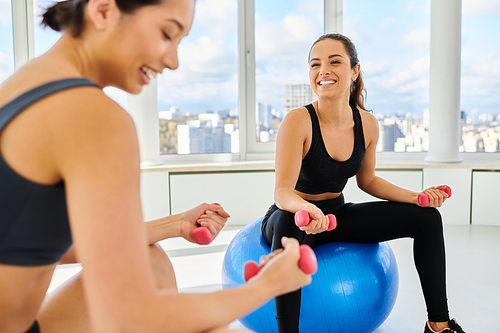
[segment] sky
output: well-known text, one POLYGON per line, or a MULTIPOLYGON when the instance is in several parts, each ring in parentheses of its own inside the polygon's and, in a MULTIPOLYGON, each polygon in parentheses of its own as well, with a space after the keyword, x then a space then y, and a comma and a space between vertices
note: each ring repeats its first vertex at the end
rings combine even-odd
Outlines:
MULTIPOLYGON (((422 114, 423 109, 428 108, 429 90, 430 0, 344 0, 343 32, 356 44, 367 91, 367 107, 377 113, 394 114, 400 112, 422 114)), ((181 112, 199 113, 209 110, 237 109, 238 99, 237 0, 197 0, 195 17, 192 30, 179 46, 179 69, 175 71, 165 71, 158 79, 159 111, 167 110, 174 105, 180 107, 181 112)), ((256 86, 257 102, 270 104, 280 113, 284 108, 284 83, 308 83, 308 72, 307 56, 310 46, 323 32, 323 0, 255 0, 256 86)), ((500 114, 500 0, 463 0, 461 90, 461 108, 467 112, 476 109, 480 112, 500 114)), ((0 82, 13 73, 12 31, 10 13, 10 0, 0 0, 0 82)), ((35 53, 39 54, 45 51, 59 36, 55 33, 38 27, 35 31, 35 53)), ((117 90, 108 89, 107 93, 126 106, 126 94, 117 90)))

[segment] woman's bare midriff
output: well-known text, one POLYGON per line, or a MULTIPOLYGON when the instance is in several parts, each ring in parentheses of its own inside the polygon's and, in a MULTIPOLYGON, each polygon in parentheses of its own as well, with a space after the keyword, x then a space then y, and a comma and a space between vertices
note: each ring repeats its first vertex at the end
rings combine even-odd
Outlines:
POLYGON ((29 328, 33 322, 35 318, 49 286, 56 264, 41 266, 19 266, 0 264, 0 327, 7 332, 12 332, 25 330, 29 328))
POLYGON ((295 193, 305 200, 310 201, 320 201, 324 200, 333 199, 339 197, 341 193, 336 193, 328 192, 320 194, 308 194, 297 191, 295 191, 295 193))

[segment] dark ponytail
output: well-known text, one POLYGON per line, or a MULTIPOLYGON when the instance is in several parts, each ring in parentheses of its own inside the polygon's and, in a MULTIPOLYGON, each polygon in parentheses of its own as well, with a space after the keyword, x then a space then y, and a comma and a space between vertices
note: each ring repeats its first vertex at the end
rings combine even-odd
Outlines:
MULTIPOLYGON (((311 51, 314 45, 323 40, 328 39, 336 40, 342 42, 350 58, 351 68, 354 68, 359 62, 357 53, 356 49, 354 45, 349 38, 341 34, 337 33, 332 33, 323 35, 316 40, 311 47, 311 51)), ((366 111, 364 104, 366 97, 366 90, 364 86, 361 70, 357 78, 357 79, 352 82, 349 103, 350 105, 358 107, 366 111)))
MULTIPOLYGON (((46 9, 45 13, 43 14, 42 25, 47 26, 56 31, 67 31, 74 37, 80 36, 84 28, 84 9, 89 0, 66 0, 57 3, 46 9)), ((160 4, 162 0, 115 0, 117 6, 121 12, 129 14, 133 13, 137 9, 143 6, 160 4)))

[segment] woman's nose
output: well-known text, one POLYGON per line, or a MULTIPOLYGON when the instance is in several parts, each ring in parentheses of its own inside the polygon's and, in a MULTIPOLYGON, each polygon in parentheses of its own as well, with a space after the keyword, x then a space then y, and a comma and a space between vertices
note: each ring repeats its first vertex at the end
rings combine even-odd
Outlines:
POLYGON ((174 50, 168 50, 165 54, 162 59, 163 65, 167 68, 171 70, 174 70, 178 68, 178 59, 177 48, 172 49, 174 50))

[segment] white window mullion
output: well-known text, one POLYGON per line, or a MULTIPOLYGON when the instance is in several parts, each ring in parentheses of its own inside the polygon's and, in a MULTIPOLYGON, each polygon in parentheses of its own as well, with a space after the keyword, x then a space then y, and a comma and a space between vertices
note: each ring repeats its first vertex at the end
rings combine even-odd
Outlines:
POLYGON ((34 38, 33 15, 33 0, 11 0, 12 10, 12 16, 14 48, 14 56, 15 70, 17 70, 30 60, 34 58, 34 38))
POLYGON ((325 27, 325 33, 342 33, 343 29, 343 0, 325 0, 324 3, 325 27))
POLYGON ((248 127, 248 115, 252 113, 248 106, 255 97, 255 75, 253 69, 255 65, 254 48, 253 20, 254 10, 253 8, 254 4, 253 0, 238 0, 238 45, 239 97, 239 115, 240 159, 245 161, 248 148, 248 143, 250 139, 247 134, 253 132, 248 127))

